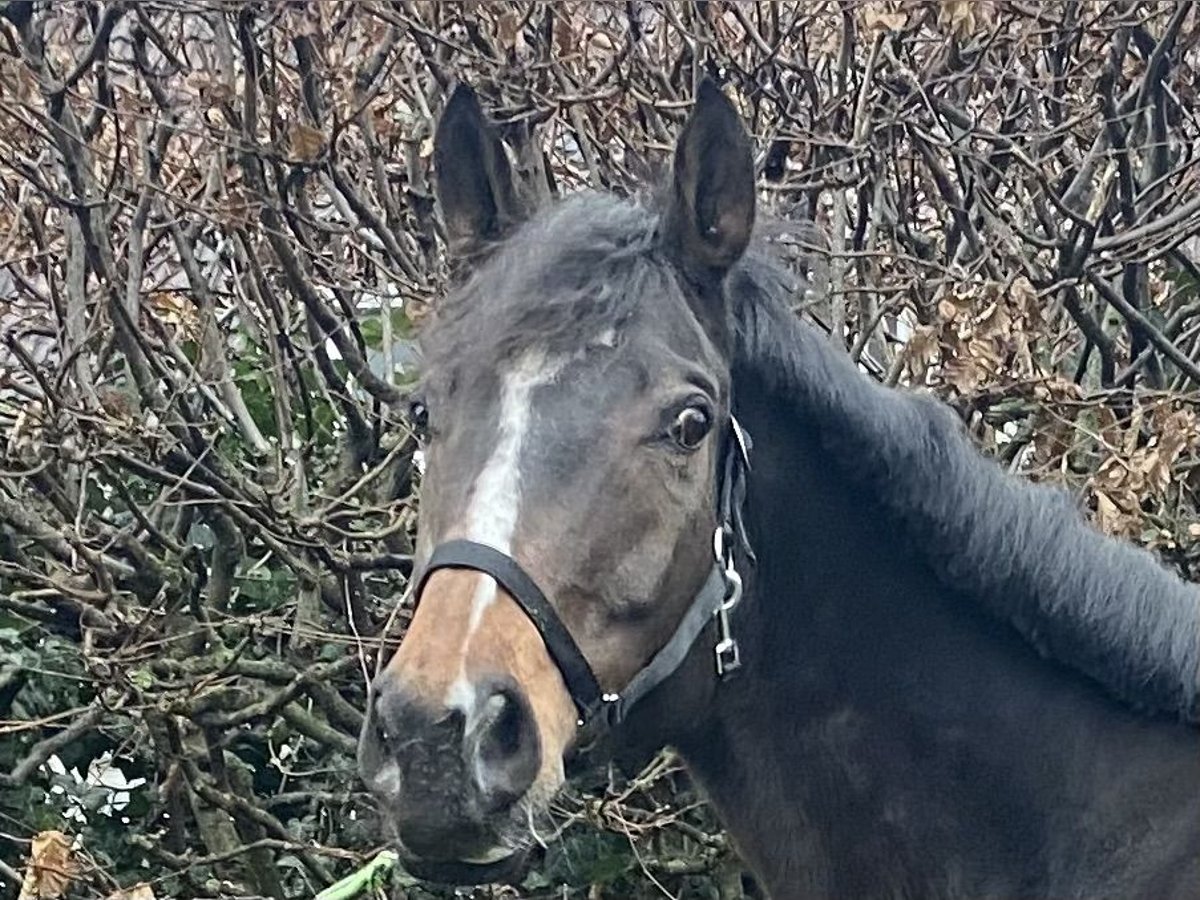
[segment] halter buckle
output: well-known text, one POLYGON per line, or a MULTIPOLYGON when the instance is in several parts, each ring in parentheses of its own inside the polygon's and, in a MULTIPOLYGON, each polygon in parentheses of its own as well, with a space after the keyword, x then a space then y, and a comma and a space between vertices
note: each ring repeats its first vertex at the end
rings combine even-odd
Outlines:
POLYGON ((727 525, 720 525, 714 532, 713 544, 715 560, 721 567, 726 587, 725 597, 714 613, 718 626, 718 641, 715 647, 715 663, 718 677, 723 677, 741 667, 740 650, 737 640, 733 637, 730 616, 731 611, 737 606, 743 595, 743 581, 735 565, 732 543, 732 528, 727 525))
POLYGON ((739 646, 735 639, 727 639, 718 643, 715 650, 717 676, 723 677, 741 667, 739 646))
POLYGON ((729 610, 724 603, 718 610, 716 614, 720 636, 715 648, 716 674, 722 678, 741 667, 740 650, 737 640, 732 636, 729 615, 729 610))
POLYGON ((731 554, 728 542, 731 535, 731 529, 725 525, 718 525, 713 534, 713 549, 714 559, 725 567, 728 568, 731 563, 731 554))

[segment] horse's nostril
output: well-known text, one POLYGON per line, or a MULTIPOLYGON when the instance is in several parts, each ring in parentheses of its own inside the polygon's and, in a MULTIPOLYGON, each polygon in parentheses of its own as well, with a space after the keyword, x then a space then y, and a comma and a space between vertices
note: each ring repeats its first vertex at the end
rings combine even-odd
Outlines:
POLYGON ((533 783, 541 762, 540 740, 531 709, 515 689, 505 686, 491 692, 477 709, 467 736, 466 749, 469 757, 473 757, 475 776, 485 799, 494 807, 510 804, 520 797, 533 783))
POLYGON ((521 746, 522 730, 521 707, 504 692, 499 692, 489 697, 484 706, 481 717, 485 739, 481 744, 480 751, 485 761, 501 760, 518 752, 521 746))

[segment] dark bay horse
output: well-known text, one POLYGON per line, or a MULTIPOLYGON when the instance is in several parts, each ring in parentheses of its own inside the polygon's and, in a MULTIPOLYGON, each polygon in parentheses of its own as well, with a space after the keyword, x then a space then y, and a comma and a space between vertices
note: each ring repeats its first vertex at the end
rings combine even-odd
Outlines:
POLYGON ((376 679, 360 747, 361 773, 393 823, 406 865, 421 878, 462 884, 501 880, 518 872, 573 756, 677 747, 771 898, 1198 898, 1200 885, 1200 594, 1142 551, 1093 531, 1062 492, 1010 476, 975 450, 950 410, 923 395, 881 387, 787 309, 797 286, 755 238, 755 187, 750 140, 729 100, 705 81, 676 147, 669 185, 654 201, 583 193, 531 214, 521 210, 505 154, 469 88, 458 88, 444 111, 435 140, 438 195, 452 245, 466 271, 424 333, 424 375, 410 415, 424 442, 414 620, 398 652, 376 679))

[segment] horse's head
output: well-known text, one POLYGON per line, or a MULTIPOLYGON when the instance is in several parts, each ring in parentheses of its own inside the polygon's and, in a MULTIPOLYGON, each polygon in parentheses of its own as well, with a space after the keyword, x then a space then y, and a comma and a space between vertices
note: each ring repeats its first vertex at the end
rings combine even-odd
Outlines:
POLYGON ((376 681, 360 747, 361 774, 393 821, 410 868, 433 879, 462 883, 495 880, 517 866, 564 777, 564 765, 586 719, 611 722, 626 690, 639 694, 677 668, 674 651, 647 669, 666 644, 683 651, 713 618, 714 528, 721 518, 722 477, 730 439, 730 324, 722 281, 747 246, 754 219, 755 192, 750 142, 733 106, 706 81, 675 149, 672 180, 658 210, 606 195, 581 195, 527 217, 519 211, 507 158, 469 89, 459 88, 448 103, 435 137, 437 192, 452 245, 468 270, 423 336, 426 368, 410 414, 423 439, 426 466, 421 486, 416 613, 399 650, 376 681))

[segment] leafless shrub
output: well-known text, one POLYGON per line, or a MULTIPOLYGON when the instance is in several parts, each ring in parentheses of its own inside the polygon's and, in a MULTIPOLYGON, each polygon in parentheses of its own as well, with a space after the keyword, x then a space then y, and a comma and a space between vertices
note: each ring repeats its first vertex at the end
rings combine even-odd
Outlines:
MULTIPOLYGON (((935 390, 958 408, 984 447, 1026 475, 1074 484, 1102 527, 1156 548, 1194 577, 1198 566, 1200 305, 1197 87, 1200 25, 1194 2, 959 0, 764 2, 245 3, 217 1, 0 4, 0 735, 0 877, 16 878, 34 834, 62 826, 83 836, 72 876, 81 897, 146 880, 157 896, 305 896, 359 863, 379 839, 352 773, 364 678, 404 628, 384 629, 406 582, 412 523, 411 442, 396 414, 413 364, 411 340, 447 274, 428 172, 433 121, 454 78, 470 78, 499 118, 532 200, 587 186, 625 190, 661 168, 698 76, 716 73, 743 109, 758 142, 762 192, 780 248, 808 268, 814 289, 796 304, 884 381, 935 390), (82 774, 104 754, 146 782, 119 810, 82 774)), ((573 803, 566 814, 615 836, 577 826, 526 896, 559 895, 558 879, 590 896, 686 894, 699 876, 722 897, 742 896, 736 866, 714 826, 662 759, 639 781, 573 803)))

